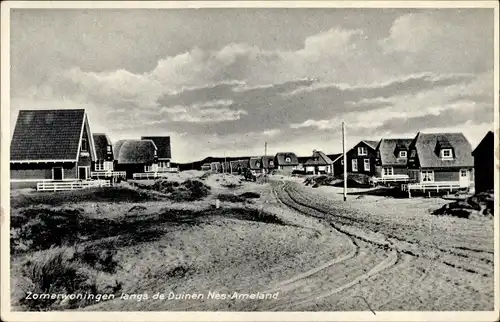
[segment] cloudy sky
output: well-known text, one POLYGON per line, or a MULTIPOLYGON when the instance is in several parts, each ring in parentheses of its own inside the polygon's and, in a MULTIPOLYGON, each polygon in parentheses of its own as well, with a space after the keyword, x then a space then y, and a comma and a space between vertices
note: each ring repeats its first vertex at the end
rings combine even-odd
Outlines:
POLYGON ((259 155, 264 153, 264 142, 268 141, 268 152, 293 151, 300 155, 309 155, 314 148, 330 153, 341 152, 341 122, 346 121, 349 147, 363 139, 379 139, 383 137, 412 137, 418 132, 463 131, 474 147, 493 125, 493 9, 441 9, 437 10, 377 9, 303 9, 51 10, 12 10, 11 16, 11 133, 19 109, 84 108, 88 111, 92 132, 106 132, 113 141, 145 135, 171 135, 174 161, 183 162, 213 156, 259 155))

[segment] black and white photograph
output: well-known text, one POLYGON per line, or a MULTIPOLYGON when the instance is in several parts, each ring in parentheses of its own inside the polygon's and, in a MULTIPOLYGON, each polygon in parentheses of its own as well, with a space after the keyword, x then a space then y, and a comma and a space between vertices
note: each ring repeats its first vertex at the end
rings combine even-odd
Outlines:
MULTIPOLYGON (((100 319, 134 321, 149 313, 214 313, 212 320, 263 320, 268 312, 270 320, 420 320, 493 321, 498 319, 498 144, 498 2, 417 2, 413 3, 341 2, 145 2, 6 2, 2 3, 2 320, 17 321, 24 313, 63 314, 66 318, 101 312, 100 319)), ((187 315, 175 319, 199 320, 204 317, 187 315)))

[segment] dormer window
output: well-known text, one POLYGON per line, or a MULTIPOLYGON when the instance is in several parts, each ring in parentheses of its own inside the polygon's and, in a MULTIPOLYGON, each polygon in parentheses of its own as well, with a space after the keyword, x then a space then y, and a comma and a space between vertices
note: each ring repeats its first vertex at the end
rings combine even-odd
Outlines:
POLYGON ((452 149, 442 149, 441 152, 441 158, 444 159, 453 159, 453 156, 452 149))
POLYGON ((286 163, 290 163, 291 162, 291 158, 290 157, 286 157, 285 160, 286 163))
POLYGON ((260 163, 258 162, 256 162, 256 167, 260 167, 260 163))
POLYGON ((274 161, 270 160, 272 161, 269 161, 269 165, 272 166, 274 166, 274 161))
POLYGON ((407 158, 407 151, 399 151, 399 158, 407 158))
POLYGON ((366 147, 358 147, 358 155, 363 156, 368 154, 367 149, 366 147))

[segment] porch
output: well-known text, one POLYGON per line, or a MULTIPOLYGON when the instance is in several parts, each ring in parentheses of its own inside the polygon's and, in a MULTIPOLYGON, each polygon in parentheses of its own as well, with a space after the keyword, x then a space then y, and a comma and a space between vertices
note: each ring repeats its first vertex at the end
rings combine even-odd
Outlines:
POLYGON ((380 177, 374 177, 371 179, 373 184, 377 184, 396 183, 405 183, 409 181, 410 179, 408 175, 400 174, 402 175, 387 175, 380 177))
POLYGON ((408 193, 408 197, 412 197, 411 196, 412 191, 419 192, 425 194, 426 192, 430 195, 432 192, 437 194, 442 193, 449 193, 449 194, 460 191, 467 190, 471 187, 465 186, 458 181, 441 181, 439 182, 427 182, 413 183, 401 184, 401 191, 405 191, 408 193))

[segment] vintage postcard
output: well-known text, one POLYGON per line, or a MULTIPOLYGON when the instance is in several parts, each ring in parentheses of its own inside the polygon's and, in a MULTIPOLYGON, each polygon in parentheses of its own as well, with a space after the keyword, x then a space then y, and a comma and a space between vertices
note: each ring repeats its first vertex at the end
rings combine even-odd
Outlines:
POLYGON ((494 321, 499 319, 498 179, 499 157, 498 3, 494 1, 433 2, 321 1, 23 2, 2 2, 1 201, 1 316, 4 321, 178 321, 494 321))

